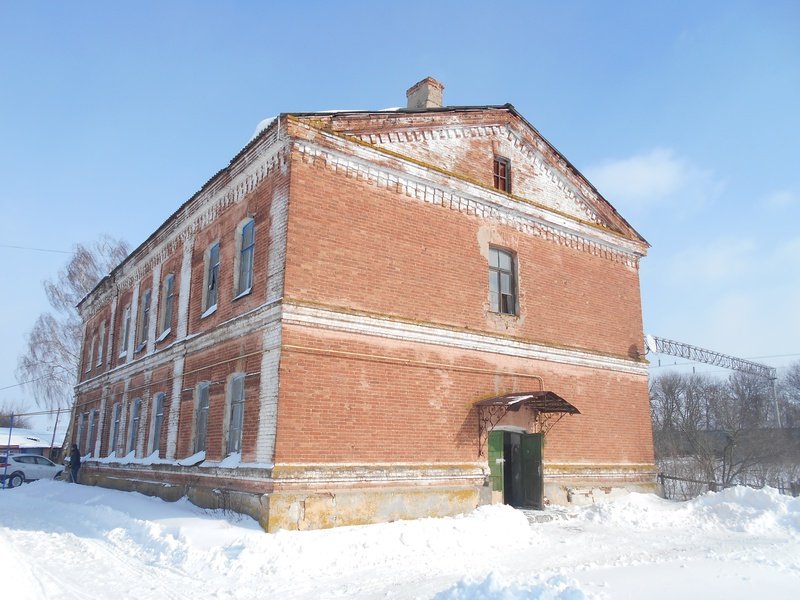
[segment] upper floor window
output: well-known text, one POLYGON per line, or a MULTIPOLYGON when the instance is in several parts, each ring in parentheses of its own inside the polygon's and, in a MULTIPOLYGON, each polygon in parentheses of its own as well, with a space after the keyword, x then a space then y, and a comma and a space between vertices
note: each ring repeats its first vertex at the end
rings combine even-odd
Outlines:
POLYGON ((513 255, 508 251, 496 248, 490 248, 489 273, 489 285, 491 310, 498 313, 516 315, 516 281, 513 255))
POLYGON ((202 382, 197 385, 196 402, 196 417, 195 428, 194 451, 196 453, 206 450, 206 436, 209 407, 209 382, 202 382))
POLYGON ((120 346, 119 357, 124 357, 127 353, 130 332, 131 312, 131 307, 129 303, 123 311, 120 334, 120 346))
POLYGON ((164 408, 165 393, 161 392, 154 397, 153 418, 153 428, 151 438, 151 451, 156 453, 160 452, 161 431, 163 426, 164 408))
POLYGON ((151 305, 151 290, 147 288, 142 295, 138 323, 137 341, 139 342, 136 348, 137 352, 143 349, 146 345, 148 338, 148 334, 151 305))
POLYGON ((218 283, 220 259, 220 247, 219 242, 215 242, 206 250, 205 263, 206 269, 205 274, 204 289, 203 316, 211 313, 216 308, 218 299, 218 283))
POLYGON ((244 384, 245 378, 244 374, 238 374, 233 376, 230 382, 229 392, 230 404, 230 414, 228 442, 228 454, 237 453, 241 452, 243 422, 244 404, 244 384))
POLYGON ((92 364, 96 342, 96 336, 93 336, 90 343, 88 354, 85 360, 85 371, 86 373, 90 372, 92 368, 92 364))
POLYGON ((159 315, 159 339, 163 339, 171 329, 172 323, 172 317, 174 302, 174 280, 175 278, 173 273, 169 273, 163 280, 161 294, 161 307, 159 315))
POLYGON ((238 267, 236 270, 237 279, 235 287, 236 297, 249 293, 252 289, 254 257, 254 245, 255 241, 254 230, 254 220, 251 219, 240 225, 237 237, 238 259, 238 267))
POLYGON ((496 156, 494 159, 493 168, 493 184, 496 189, 509 193, 511 193, 511 184, 510 161, 505 158, 496 156))
POLYGON ((97 359, 96 366, 99 367, 102 365, 103 357, 103 351, 105 340, 105 322, 103 322, 100 328, 99 341, 99 345, 97 351, 97 359))

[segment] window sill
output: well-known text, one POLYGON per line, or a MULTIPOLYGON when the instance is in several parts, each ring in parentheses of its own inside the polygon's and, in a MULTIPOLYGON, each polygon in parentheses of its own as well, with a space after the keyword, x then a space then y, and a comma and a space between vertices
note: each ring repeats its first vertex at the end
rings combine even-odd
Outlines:
POLYGON ((216 304, 206 309, 206 311, 201 314, 200 318, 202 319, 207 317, 216 312, 217 308, 217 304, 216 304))
POLYGON ((491 310, 490 313, 499 317, 503 318, 518 319, 519 315, 517 314, 507 313, 491 310))
POLYGON ((127 351, 123 351, 125 352, 121 352, 118 356, 118 359, 126 358, 127 356, 127 351))
POLYGON ((248 287, 248 288, 239 293, 238 295, 233 298, 234 301, 239 299, 248 295, 252 292, 252 287, 248 287))
POLYGON ((163 341, 171 332, 171 327, 163 331, 160 335, 155 341, 157 343, 163 341))
POLYGON ((134 353, 137 353, 145 349, 147 345, 147 341, 146 340, 142 342, 135 348, 134 353))

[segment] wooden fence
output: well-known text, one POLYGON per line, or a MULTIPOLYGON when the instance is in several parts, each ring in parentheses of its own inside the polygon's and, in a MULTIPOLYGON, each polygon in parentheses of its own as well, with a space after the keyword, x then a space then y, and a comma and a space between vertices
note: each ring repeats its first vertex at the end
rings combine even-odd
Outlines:
MULTIPOLYGON (((708 481, 678 477, 669 475, 659 472, 658 477, 665 498, 676 500, 687 500, 709 491, 718 491, 738 484, 725 485, 714 481, 708 481)), ((786 482, 780 479, 775 485, 771 486, 778 490, 781 494, 797 497, 800 495, 800 482, 786 482)), ((764 486, 758 486, 750 485, 747 487, 752 487, 756 489, 760 489, 764 486)))

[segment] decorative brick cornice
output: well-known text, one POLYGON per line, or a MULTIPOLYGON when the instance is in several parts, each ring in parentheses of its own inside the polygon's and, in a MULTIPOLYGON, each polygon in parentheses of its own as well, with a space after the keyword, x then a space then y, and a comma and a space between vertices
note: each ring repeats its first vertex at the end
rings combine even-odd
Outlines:
POLYGON ((188 204, 167 220, 158 233, 135 252, 136 256, 122 265, 112 276, 111 281, 84 302, 80 310, 85 321, 90 319, 110 298, 117 289, 125 289, 131 287, 151 273, 154 267, 174 255, 185 242, 193 240, 197 232, 208 226, 228 207, 241 201, 265 179, 277 170, 284 171, 288 158, 288 144, 272 138, 265 138, 263 145, 242 158, 248 164, 231 167, 235 174, 229 179, 220 179, 209 184, 188 204))
MULTIPOLYGON (((333 149, 314 142, 297 140, 294 145, 303 162, 316 165, 321 164, 332 171, 350 178, 365 181, 379 188, 387 189, 422 202, 439 205, 462 213, 502 222, 526 234, 637 269, 643 252, 640 244, 582 222, 569 215, 559 213, 547 207, 520 201, 501 193, 497 193, 455 177, 437 183, 425 167, 414 162, 404 162, 398 157, 396 168, 386 167, 386 155, 382 155, 379 163, 370 153, 381 154, 380 149, 361 146, 347 149, 343 147, 333 149)), ((329 135, 329 140, 337 147, 349 142, 335 135, 329 135)))
MULTIPOLYGON (((387 143, 410 143, 443 140, 453 140, 473 138, 504 138, 514 146, 515 150, 530 160, 535 170, 560 190, 567 202, 573 205, 582 218, 599 225, 604 222, 586 199, 590 198, 595 202, 605 202, 588 185, 577 186, 567 180, 557 169, 553 168, 545 156, 549 149, 548 144, 538 138, 534 141, 527 140, 509 124, 480 125, 476 124, 425 126, 418 126, 412 129, 374 133, 362 133, 352 136, 363 142, 377 147, 387 143)), ((567 162, 556 156, 557 168, 564 172, 568 170, 567 162)), ((563 206, 558 206, 557 209, 563 210, 563 206)))
MULTIPOLYGON (((270 324, 280 321, 280 302, 270 302, 229 320, 206 332, 191 334, 175 342, 167 347, 145 355, 78 384, 74 388, 76 394, 83 394, 106 385, 111 385, 134 376, 172 363, 177 359, 241 337, 243 332, 253 332, 262 330, 270 324)), ((262 350, 270 350, 266 347, 262 350)))
POLYGON ((549 346, 538 343, 495 336, 481 332, 450 329, 432 324, 423 324, 375 316, 338 311, 332 308, 313 307, 286 301, 283 306, 282 319, 283 323, 411 342, 444 346, 466 350, 482 352, 612 371, 647 377, 647 363, 576 349, 549 346))

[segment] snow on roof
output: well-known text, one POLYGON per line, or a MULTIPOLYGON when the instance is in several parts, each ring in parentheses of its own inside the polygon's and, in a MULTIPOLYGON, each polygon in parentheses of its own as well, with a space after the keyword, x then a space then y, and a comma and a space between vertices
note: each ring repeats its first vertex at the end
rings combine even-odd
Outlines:
POLYGON ((56 447, 61 446, 66 432, 56 432, 55 438, 52 432, 41 432, 32 430, 17 428, 12 428, 9 442, 9 428, 0 428, 0 447, 39 448, 50 448, 52 443, 56 447))
POLYGON ((273 115, 272 117, 268 117, 260 121, 257 125, 254 132, 251 137, 249 141, 251 141, 257 137, 262 131, 269 127, 272 122, 278 117, 273 115))

